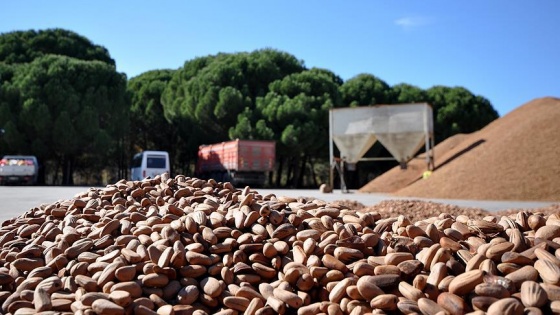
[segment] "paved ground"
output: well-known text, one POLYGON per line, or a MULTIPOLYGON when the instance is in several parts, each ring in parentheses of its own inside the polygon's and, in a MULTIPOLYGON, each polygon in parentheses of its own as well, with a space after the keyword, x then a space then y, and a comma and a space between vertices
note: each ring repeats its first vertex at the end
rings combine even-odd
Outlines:
MULTIPOLYGON (((313 197, 327 201, 344 200, 355 200, 367 206, 374 205, 384 200, 393 199, 405 199, 428 200, 448 204, 469 207, 475 207, 485 209, 489 211, 496 211, 508 209, 527 209, 548 206, 554 202, 530 202, 496 201, 454 200, 409 198, 399 198, 386 194, 381 194, 373 193, 369 194, 354 192, 341 194, 340 190, 336 190, 331 194, 323 194, 316 190, 290 190, 268 189, 256 189, 262 194, 274 193, 279 196, 283 195, 286 196, 298 197, 302 196, 309 197, 313 197)), ((0 186, 0 223, 8 219, 21 215, 26 211, 43 203, 51 203, 57 201, 71 198, 76 194, 87 190, 90 187, 40 187, 0 186)))

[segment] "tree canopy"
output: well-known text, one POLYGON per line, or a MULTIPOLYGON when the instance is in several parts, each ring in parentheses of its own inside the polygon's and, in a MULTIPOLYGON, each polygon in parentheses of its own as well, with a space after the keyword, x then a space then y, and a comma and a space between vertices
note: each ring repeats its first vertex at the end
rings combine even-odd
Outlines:
POLYGON ((12 150, 23 153, 29 150, 36 155, 45 159, 55 159, 63 164, 63 183, 72 184, 71 176, 74 165, 82 155, 93 155, 99 158, 107 157, 114 152, 114 143, 119 137, 124 137, 127 125, 126 77, 116 72, 113 66, 99 61, 84 61, 63 56, 49 55, 35 59, 33 62, 17 67, 12 82, 4 82, 7 89, 18 90, 19 103, 11 103, 12 107, 2 104, 2 112, 9 112, 11 122, 16 124, 16 128, 6 130, 6 138, 21 139, 16 143, 12 143, 12 150))
POLYGON ((93 160, 99 171, 107 165, 104 161, 118 161, 107 157, 113 157, 122 146, 117 143, 127 135, 128 121, 128 101, 126 93, 126 76, 115 71, 114 63, 104 49, 92 44, 86 39, 71 32, 59 30, 15 32, 0 36, 0 50, 3 58, 0 64, 0 123, 5 125, 5 135, 6 151, 23 154, 33 154, 39 157, 43 171, 49 161, 55 169, 62 169, 62 184, 73 184, 73 171, 81 164, 91 166, 93 160), (83 55, 86 60, 75 58, 83 55), (71 56, 61 55, 67 51, 71 56))
POLYGON ((170 150, 173 145, 175 139, 170 138, 168 135, 173 133, 173 127, 165 117, 163 106, 161 102, 161 97, 164 90, 174 74, 174 70, 153 70, 132 78, 128 82, 128 90, 131 96, 130 117, 130 131, 131 141, 137 145, 139 149, 148 150, 170 150))
POLYGON ((255 107, 256 98, 265 95, 269 90, 269 84, 286 76, 304 69, 303 64, 293 56, 286 53, 270 49, 265 49, 247 53, 227 54, 223 53, 213 56, 197 58, 187 62, 173 76, 162 96, 162 100, 166 116, 178 129, 179 135, 191 159, 195 157, 199 145, 228 140, 229 129, 236 124, 238 115, 244 112, 252 112, 255 107))
POLYGON ((395 103, 393 104, 406 103, 416 103, 429 102, 428 96, 425 90, 415 86, 406 83, 403 83, 392 86, 390 94, 391 94, 391 99, 390 104, 395 103))
POLYGON ((392 103, 390 95, 391 95, 391 90, 388 84, 376 77, 370 74, 360 74, 348 80, 341 85, 340 89, 345 106, 358 106, 382 104, 387 104, 392 103))
POLYGON ((432 105, 434 114, 434 132, 436 135, 436 141, 439 142, 453 135, 460 133, 470 133, 479 130, 498 117, 498 113, 487 99, 481 96, 477 96, 473 94, 468 90, 462 87, 456 87, 434 86, 426 91, 429 103, 432 105))
POLYGON ((45 30, 39 30, 17 31, 1 34, 0 39, 0 62, 11 64, 20 63, 28 63, 39 57, 50 54, 67 56, 83 60, 93 61, 95 60, 110 64, 115 66, 115 62, 110 56, 108 51, 104 47, 94 44, 87 38, 71 31, 62 29, 47 29, 45 30))
MULTIPOLYGON (((341 99, 339 89, 339 82, 336 75, 328 70, 320 69, 313 69, 290 75, 281 80, 271 83, 269 93, 264 97, 257 100, 257 109, 262 115, 263 119, 257 121, 257 129, 260 130, 268 127, 279 147, 279 156, 288 162, 288 167, 293 168, 293 172, 289 169, 287 182, 296 188, 303 183, 303 171, 308 161, 314 158, 321 158, 325 160, 328 146, 328 120, 329 110, 341 104, 341 99)), ((280 177, 277 177, 277 185, 280 185, 280 177)))
POLYGON ((186 61, 178 70, 154 69, 127 80, 125 75, 116 71, 115 62, 106 49, 71 31, 60 29, 9 32, 0 35, 0 125, 6 132, 0 140, 1 152, 33 154, 50 167, 52 174, 62 173, 62 180, 52 182, 72 183, 74 169, 84 173, 98 173, 108 166, 118 169, 117 178, 126 176, 127 162, 136 150, 169 150, 176 171, 188 173, 195 162, 198 146, 237 138, 275 140, 277 144, 277 169, 275 173, 275 185, 300 186, 326 180, 324 171, 328 169, 328 114, 330 109, 337 107, 426 102, 433 106, 436 138, 437 142, 455 134, 477 131, 499 116, 490 102, 462 87, 435 86, 427 89, 404 83, 391 86, 373 74, 362 73, 345 81, 329 69, 307 68, 303 61, 286 52, 268 48, 250 52, 224 53, 199 57, 186 61))

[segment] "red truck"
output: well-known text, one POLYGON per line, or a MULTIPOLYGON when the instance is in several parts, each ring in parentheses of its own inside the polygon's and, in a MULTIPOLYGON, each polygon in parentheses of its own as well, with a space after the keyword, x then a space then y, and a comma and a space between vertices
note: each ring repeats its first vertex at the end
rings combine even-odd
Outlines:
POLYGON ((199 147, 197 164, 195 170, 196 177, 208 179, 212 178, 218 181, 229 181, 236 186, 241 184, 263 186, 266 181, 267 173, 274 170, 275 158, 275 141, 249 140, 237 140, 208 145, 202 145, 199 147))

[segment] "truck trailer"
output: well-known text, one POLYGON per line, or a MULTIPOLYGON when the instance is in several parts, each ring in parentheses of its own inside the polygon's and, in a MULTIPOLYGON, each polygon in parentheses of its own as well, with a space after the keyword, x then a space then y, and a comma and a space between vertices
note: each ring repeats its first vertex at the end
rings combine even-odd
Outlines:
POLYGON ((237 140, 207 145, 202 145, 199 147, 197 163, 195 170, 195 175, 200 178, 207 179, 211 178, 223 182, 228 181, 235 185, 247 185, 262 186, 266 183, 267 173, 274 171, 275 161, 275 141, 251 140, 237 140))

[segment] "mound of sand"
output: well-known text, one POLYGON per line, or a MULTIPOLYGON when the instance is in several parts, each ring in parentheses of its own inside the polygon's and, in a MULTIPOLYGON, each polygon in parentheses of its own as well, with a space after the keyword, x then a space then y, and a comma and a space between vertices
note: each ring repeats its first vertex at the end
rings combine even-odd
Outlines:
MULTIPOLYGON (((436 169, 428 179, 415 181, 395 193, 395 195, 433 198, 471 199, 486 200, 515 200, 560 201, 560 98, 540 98, 525 104, 501 118, 496 120, 478 132, 468 135, 454 147, 439 157, 436 148, 436 169)), ((368 183, 361 191, 367 191, 368 183)), ((402 178, 396 178, 395 182, 400 182, 402 178)), ((387 178, 387 183, 392 180, 387 178)))

